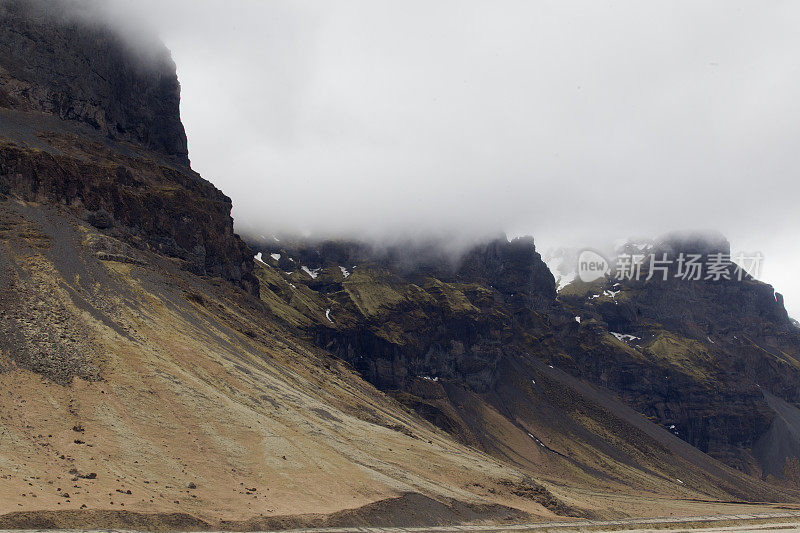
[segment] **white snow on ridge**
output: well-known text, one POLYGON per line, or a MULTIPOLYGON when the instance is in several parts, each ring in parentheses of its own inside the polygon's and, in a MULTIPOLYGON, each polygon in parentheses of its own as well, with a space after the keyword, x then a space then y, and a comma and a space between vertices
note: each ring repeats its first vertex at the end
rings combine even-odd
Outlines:
POLYGON ((580 316, 576 316, 575 319, 576 322, 580 324, 581 322, 581 318, 580 316))
POLYGON ((329 308, 327 309, 326 310, 326 317, 332 324, 333 322, 333 321, 330 315, 331 313, 331 309, 329 308))
POLYGON ((272 253, 271 256, 273 259, 277 261, 280 260, 281 256, 281 254, 277 253, 272 253))
POLYGON ((312 279, 316 279, 318 277, 320 268, 312 270, 310 269, 306 266, 302 266, 301 269, 309 275, 312 279))
POLYGON ((262 252, 258 252, 254 257, 255 260, 259 262, 264 263, 263 259, 261 258, 263 257, 262 252))
POLYGON ((626 341, 630 342, 636 340, 641 340, 641 338, 633 335, 614 332, 610 332, 611 334, 619 340, 624 342, 626 341))
POLYGON ((615 298, 616 298, 617 293, 618 294, 622 291, 620 290, 615 290, 617 291, 609 290, 604 290, 602 294, 595 294, 590 296, 589 299, 591 300, 605 296, 611 298, 615 303, 616 304, 618 303, 615 298))
POLYGON ((437 377, 423 376, 423 379, 430 381, 437 382, 439 381, 439 378, 437 377))
POLYGON ((345 279, 350 276, 351 273, 345 268, 345 267, 341 266, 339 267, 342 273, 342 274, 345 279))

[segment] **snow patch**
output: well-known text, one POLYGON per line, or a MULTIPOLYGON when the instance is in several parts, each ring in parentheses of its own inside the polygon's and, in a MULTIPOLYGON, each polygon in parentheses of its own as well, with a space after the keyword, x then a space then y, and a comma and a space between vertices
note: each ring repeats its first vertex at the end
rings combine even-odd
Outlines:
POLYGON ((580 324, 581 322, 581 318, 580 316, 576 316, 575 319, 576 322, 580 324))
POLYGON ((259 262, 264 263, 263 259, 261 258, 263 257, 262 252, 258 252, 254 257, 255 260, 259 262))
POLYGON ((439 380, 439 378, 437 377, 423 376, 423 379, 434 382, 438 382, 439 380))
POLYGON ((332 309, 328 308, 325 313, 327 318, 329 322, 333 323, 334 322, 331 317, 330 314, 331 314, 331 310, 332 309))
POLYGON ((312 279, 316 279, 318 277, 320 269, 319 268, 312 270, 310 269, 306 266, 302 266, 301 269, 302 270, 308 274, 312 279))
POLYGON ((635 340, 641 340, 641 338, 633 335, 614 332, 610 332, 611 334, 619 340, 625 342, 631 342, 635 340))
POLYGON ((540 440, 530 433, 528 432, 529 437, 531 438, 542 447, 546 447, 545 446, 540 440))
POLYGON ((347 279, 345 278, 349 277, 350 273, 345 267, 341 266, 340 265, 340 269, 344 278, 347 279))
POLYGON ((274 254, 271 254, 272 259, 276 260, 276 261, 280 260, 281 256, 281 254, 276 253, 272 253, 274 254))

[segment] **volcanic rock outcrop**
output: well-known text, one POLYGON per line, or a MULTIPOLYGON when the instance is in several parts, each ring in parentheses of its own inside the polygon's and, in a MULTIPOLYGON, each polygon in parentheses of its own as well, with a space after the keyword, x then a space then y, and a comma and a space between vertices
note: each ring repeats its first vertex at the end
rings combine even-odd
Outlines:
POLYGON ((653 248, 643 255, 640 279, 620 279, 610 276, 588 284, 577 281, 563 289, 558 299, 582 322, 559 334, 559 340, 569 356, 572 371, 619 392, 633 407, 653 418, 696 447, 740 469, 758 474, 784 476, 783 468, 788 456, 766 460, 763 452, 753 455, 753 448, 773 424, 777 413, 764 396, 770 393, 797 406, 800 402, 800 330, 789 320, 781 295, 768 285, 754 279, 728 259, 731 245, 722 238, 707 240, 682 236, 669 236, 654 243, 653 248), (704 274, 698 279, 682 279, 676 260, 681 255, 698 254, 702 265, 723 257, 720 277, 704 274), (666 277, 659 271, 649 279, 649 258, 663 259, 665 253, 671 261, 666 277))
POLYGON ((138 45, 123 38, 116 31, 78 11, 64 11, 61 4, 33 1, 11 1, 0 4, 0 193, 27 201, 59 203, 102 229, 137 246, 146 246, 179 259, 190 272, 228 279, 256 292, 250 251, 234 233, 230 199, 189 168, 186 139, 179 112, 180 87, 169 52, 161 45, 138 45))
POLYGON ((189 164, 186 135, 179 114, 180 88, 169 51, 155 40, 142 45, 126 39, 88 11, 66 9, 72 2, 23 1, 15 0, 0 4, 0 107, 26 111, 41 111, 62 119, 85 124, 114 140, 134 143, 154 152, 166 155, 185 166, 189 164))

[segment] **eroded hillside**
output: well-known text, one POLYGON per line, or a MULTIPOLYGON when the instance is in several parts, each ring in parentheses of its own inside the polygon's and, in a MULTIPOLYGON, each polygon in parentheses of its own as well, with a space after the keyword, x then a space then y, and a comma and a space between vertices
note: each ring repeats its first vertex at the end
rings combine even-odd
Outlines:
MULTIPOLYGON (((267 243, 258 256, 256 274, 261 282, 261 298, 277 319, 313 338, 316 344, 348 361, 368 380, 467 444, 519 465, 532 466, 557 478, 612 479, 623 485, 636 485, 637 470, 655 471, 684 485, 688 474, 662 467, 676 463, 661 451, 677 453, 693 450, 685 459, 728 480, 721 485, 736 493, 739 482, 753 489, 755 480, 727 469, 715 470, 719 465, 688 445, 670 418, 660 418, 633 401, 632 391, 640 393, 639 400, 657 403, 664 388, 674 391, 674 402, 702 401, 695 396, 707 392, 706 415, 699 414, 695 424, 722 424, 718 430, 733 432, 738 427, 726 422, 736 410, 721 415, 727 397, 729 408, 739 405, 750 415, 767 411, 761 395, 732 399, 735 390, 718 399, 713 394, 728 383, 705 377, 706 390, 688 389, 680 376, 674 376, 678 349, 668 353, 669 344, 656 344, 647 357, 614 335, 618 333, 586 312, 579 322, 575 310, 556 297, 554 280, 529 240, 497 240, 470 250, 456 264, 422 263, 413 268, 398 264, 391 253, 364 253, 365 245, 267 243), (652 384, 651 374, 657 374, 664 383, 652 384), (573 378, 578 377, 594 383, 597 389, 573 378), (633 416, 634 408, 651 417, 633 416)), ((766 294, 767 286, 748 280, 741 291, 766 294)))
MULTIPOLYGON (((527 403, 547 412, 551 408, 528 394, 540 388, 534 368, 551 368, 589 381, 613 394, 673 435, 735 468, 757 477, 783 480, 788 485, 794 485, 798 444, 794 423, 800 330, 789 320, 779 295, 769 286, 744 275, 740 280, 731 262, 722 280, 685 281, 674 277, 648 280, 646 267, 639 280, 618 280, 611 275, 590 284, 574 281, 556 296, 554 280, 530 241, 497 239, 469 250, 455 261, 423 261, 414 266, 397 260, 397 250, 372 250, 358 243, 285 243, 264 241, 255 246, 261 253, 256 273, 262 283, 262 298, 281 319, 312 334, 318 344, 351 362, 370 382, 396 396, 428 419, 471 443, 504 456, 507 452, 486 441, 486 430, 471 431, 456 409, 449 408, 444 391, 459 386, 489 402, 512 423, 526 427, 513 406, 527 403)), ((691 244, 672 239, 659 246, 682 252, 696 251, 691 244)), ((701 254, 731 253, 725 239, 701 254)), ((604 433, 595 427, 581 441, 591 440, 604 433)), ((558 450, 573 461, 580 456, 558 450)))

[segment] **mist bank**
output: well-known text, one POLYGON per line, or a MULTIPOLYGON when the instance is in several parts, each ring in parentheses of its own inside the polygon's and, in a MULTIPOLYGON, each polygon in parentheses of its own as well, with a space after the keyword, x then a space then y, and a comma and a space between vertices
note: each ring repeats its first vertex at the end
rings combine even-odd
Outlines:
POLYGON ((77 18, 110 27, 149 58, 145 35, 157 33, 173 53, 182 87, 180 115, 187 130, 192 167, 232 198, 237 232, 247 235, 291 234, 381 242, 387 239, 425 241, 431 233, 446 247, 458 250, 502 232, 512 236, 534 235, 539 253, 558 247, 602 247, 633 234, 655 236, 677 228, 716 228, 730 237, 733 249, 764 252, 764 278, 787 293, 787 304, 800 312, 800 282, 795 274, 800 254, 791 247, 800 219, 795 205, 797 162, 792 138, 800 112, 796 97, 800 80, 791 51, 799 45, 796 29, 800 8, 791 4, 764 7, 742 3, 722 15, 713 5, 685 4, 680 9, 622 1, 613 9, 590 2, 539 4, 512 1, 501 11, 479 2, 389 3, 353 2, 343 6, 288 2, 144 1, 32 1, 52 14, 79 6, 77 18))
POLYGON ((767 268, 773 264, 761 251, 742 248, 731 242, 718 230, 675 230, 654 237, 643 235, 618 239, 601 239, 588 243, 573 244, 539 240, 531 235, 511 235, 498 231, 469 236, 462 232, 405 233, 399 230, 391 234, 364 233, 347 235, 243 232, 242 236, 253 252, 265 258, 271 255, 289 269, 304 266, 312 270, 334 263, 349 271, 361 263, 377 264, 404 275, 419 276, 433 275, 446 278, 455 276, 471 254, 509 245, 526 247, 532 251, 531 260, 545 264, 554 277, 554 283, 558 290, 578 279, 579 257, 587 250, 597 253, 608 262, 610 276, 618 275, 619 262, 628 257, 642 262, 645 279, 650 260, 669 260, 673 269, 682 256, 700 255, 704 266, 721 254, 719 260, 732 263, 729 277, 738 279, 738 268, 742 269, 744 279, 754 278, 775 285, 776 296, 792 315, 795 298, 791 283, 787 287, 770 280, 770 276, 782 270, 767 268))
POLYGON ((667 254, 673 259, 679 254, 698 254, 706 257, 717 253, 733 259, 730 242, 720 232, 702 231, 673 231, 655 238, 624 239, 594 247, 577 247, 565 246, 543 250, 532 235, 510 236, 502 232, 496 232, 470 236, 462 233, 445 234, 440 232, 412 235, 398 233, 391 235, 329 236, 270 233, 243 233, 242 237, 256 254, 281 256, 278 260, 296 262, 310 268, 319 268, 333 262, 347 268, 368 262, 377 263, 401 272, 440 275, 455 272, 464 262, 466 257, 478 250, 509 246, 530 249, 530 262, 545 262, 554 274, 574 274, 578 267, 578 257, 583 250, 591 250, 599 253, 613 266, 618 256, 634 256, 642 258, 667 254))

